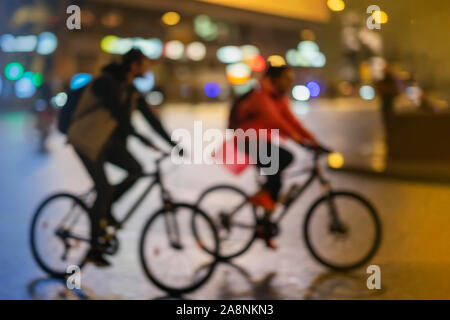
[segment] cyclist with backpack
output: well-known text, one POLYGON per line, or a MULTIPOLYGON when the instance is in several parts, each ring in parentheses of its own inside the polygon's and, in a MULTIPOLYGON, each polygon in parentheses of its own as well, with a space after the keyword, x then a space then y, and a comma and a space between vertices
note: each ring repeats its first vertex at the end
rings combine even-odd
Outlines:
MULTIPOLYGON (((255 205, 262 206, 265 210, 264 220, 268 226, 270 213, 274 210, 282 184, 282 173, 293 160, 292 154, 287 150, 279 146, 276 146, 271 143, 270 129, 278 129, 281 137, 292 138, 295 142, 313 147, 318 147, 315 137, 300 123, 290 109, 289 102, 286 95, 293 86, 294 76, 293 70, 289 67, 285 66, 276 67, 270 66, 260 81, 260 86, 244 96, 237 99, 233 105, 230 115, 229 126, 232 129, 241 129, 245 131, 249 129, 253 129, 257 131, 261 129, 267 129, 268 135, 262 142, 258 133, 257 143, 258 147, 256 165, 264 172, 270 165, 260 160, 259 147, 260 143, 267 143, 267 150, 275 150, 272 148, 278 148, 279 162, 279 169, 275 174, 267 173, 267 179, 260 192, 251 197, 250 201, 255 205)), ((269 232, 263 231, 258 235, 265 240, 268 247, 275 249, 276 245, 269 236, 269 232)), ((245 152, 249 152, 247 146, 245 152)))
POLYGON ((100 266, 108 266, 109 262, 104 257, 101 244, 105 239, 105 230, 108 225, 119 226, 111 211, 112 204, 131 188, 142 174, 142 167, 128 150, 126 140, 131 135, 136 137, 149 147, 154 147, 151 142, 136 131, 131 123, 131 114, 136 109, 140 111, 150 126, 171 146, 176 145, 147 105, 144 98, 136 89, 133 84, 135 78, 142 77, 149 67, 148 59, 139 49, 132 49, 122 57, 121 63, 112 63, 102 68, 102 74, 83 89, 69 94, 67 106, 73 110, 65 110, 60 119, 59 128, 67 130, 68 142, 72 144, 74 148, 94 182, 97 196, 92 208, 91 249, 86 260, 100 266), (119 185, 111 186, 108 182, 104 168, 106 162, 116 165, 128 172, 127 176, 119 185))

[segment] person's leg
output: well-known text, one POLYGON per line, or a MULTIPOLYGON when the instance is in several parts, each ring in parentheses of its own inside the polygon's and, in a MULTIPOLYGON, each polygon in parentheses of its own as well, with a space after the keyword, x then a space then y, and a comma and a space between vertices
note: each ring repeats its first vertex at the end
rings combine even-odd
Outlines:
POLYGON ((250 201, 255 204, 262 205, 265 209, 262 225, 260 230, 257 230, 257 236, 261 238, 266 242, 266 246, 275 250, 278 247, 272 238, 273 232, 273 225, 270 221, 271 212, 275 209, 275 205, 282 185, 282 173, 292 161, 293 157, 291 153, 285 149, 273 144, 267 142, 268 157, 264 160, 270 159, 270 163, 263 163, 263 162, 258 150, 257 167, 266 173, 266 182, 263 184, 262 189, 259 193, 252 197, 250 201), (279 168, 274 174, 272 170, 275 161, 276 163, 275 167, 279 168), (277 149, 272 155, 273 148, 277 149))
POLYGON ((128 150, 125 143, 119 143, 112 145, 107 150, 106 157, 106 161, 111 163, 121 168, 127 172, 127 177, 122 181, 118 184, 114 186, 113 202, 117 201, 121 196, 129 190, 142 175, 143 171, 142 167, 139 163, 131 154, 128 150))
POLYGON ((91 244, 94 249, 98 246, 98 240, 104 233, 104 222, 102 222, 105 218, 109 209, 112 198, 112 189, 108 182, 104 169, 104 162, 102 158, 95 162, 92 161, 80 152, 76 150, 76 152, 80 158, 92 179, 94 183, 97 194, 95 201, 91 209, 91 219, 92 223, 91 232, 91 244))
MULTIPOLYGON (((272 162, 274 161, 278 161, 278 171, 274 174, 270 174, 266 175, 266 183, 261 187, 269 193, 274 201, 277 201, 279 193, 281 189, 282 185, 282 173, 289 165, 292 162, 293 158, 292 154, 287 150, 281 147, 272 144, 268 142, 267 150, 272 150, 272 148, 278 148, 278 159, 270 154, 269 156, 272 162)), ((271 166, 271 164, 263 164, 258 154, 257 167, 263 171, 267 168, 271 166)))

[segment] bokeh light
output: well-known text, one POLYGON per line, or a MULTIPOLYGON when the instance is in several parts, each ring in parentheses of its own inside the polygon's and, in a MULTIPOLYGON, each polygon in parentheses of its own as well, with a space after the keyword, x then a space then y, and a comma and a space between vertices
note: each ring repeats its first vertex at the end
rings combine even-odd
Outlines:
POLYGON ((344 158, 342 154, 338 153, 330 153, 328 156, 328 165, 332 168, 336 169, 341 168, 344 164, 344 158))
POLYGON ((267 60, 270 65, 274 67, 278 67, 286 65, 286 61, 285 60, 282 56, 278 55, 271 55, 273 56, 269 56, 267 60))
POLYGON ((146 94, 145 99, 148 104, 152 106, 158 106, 162 104, 163 104, 165 98, 163 93, 160 91, 154 90, 156 91, 152 91, 146 94))
POLYGON ((168 12, 166 12, 161 18, 164 24, 171 26, 178 24, 180 21, 181 17, 179 13, 172 11, 168 12))
POLYGON ((200 42, 191 42, 186 48, 186 54, 188 58, 194 61, 200 61, 204 59, 206 54, 206 48, 204 44, 200 42))
POLYGON ((365 100, 370 100, 374 99, 375 95, 375 91, 374 88, 368 85, 367 85, 360 87, 359 93, 362 99, 363 98, 365 100))
POLYGON ((52 101, 55 106, 60 108, 64 106, 67 102, 68 96, 65 92, 59 92, 59 93, 55 95, 56 96, 52 98, 52 101))
POLYGON ((383 24, 388 22, 388 16, 386 12, 379 10, 377 10, 372 13, 372 16, 376 23, 383 24))
POLYGON ((243 84, 249 80, 251 76, 251 69, 246 64, 242 63, 235 63, 237 64, 232 64, 227 66, 226 69, 226 73, 228 81, 232 84, 236 85, 243 84))
POLYGON ((52 53, 56 50, 58 43, 57 37, 52 33, 50 32, 44 32, 40 34, 39 33, 38 39, 37 50, 36 48, 37 53, 44 55, 47 55, 52 53))
POLYGON ((260 55, 260 51, 256 46, 252 45, 244 45, 240 47, 240 48, 242 55, 242 60, 246 61, 247 60, 256 55, 260 55))
POLYGON ((20 63, 16 62, 11 62, 5 66, 4 72, 6 79, 14 81, 20 79, 22 76, 24 71, 23 67, 20 63))
POLYGON ((116 44, 119 39, 117 36, 110 35, 106 35, 101 41, 100 45, 102 50, 108 53, 114 53, 115 48, 116 44))
POLYGON ((242 52, 240 48, 236 46, 224 46, 217 51, 217 58, 223 63, 236 63, 242 60, 243 56, 242 52))
POLYGON ((302 85, 295 85, 292 91, 292 95, 296 101, 308 101, 310 97, 310 92, 308 88, 306 86, 302 85))
POLYGON ((106 13, 102 18, 101 21, 103 25, 109 28, 114 28, 119 26, 122 22, 122 16, 117 12, 108 12, 110 13, 106 13))
POLYGON ((41 86, 43 83, 43 78, 42 74, 38 73, 34 73, 32 79, 33 84, 37 87, 41 86))
POLYGON ((253 89, 254 89, 258 82, 258 80, 254 79, 250 79, 250 80, 242 84, 233 86, 233 91, 235 95, 239 96, 247 93, 253 89))
POLYGON ((215 82, 209 82, 204 85, 204 94, 210 98, 215 98, 219 96, 221 92, 221 89, 219 84, 215 82))
POLYGON ((37 41, 37 37, 34 35, 27 35, 14 37, 13 35, 9 34, 5 34, 0 37, 0 46, 3 52, 31 52, 36 49, 37 41))
POLYGON ((311 67, 319 68, 324 67, 326 63, 326 59, 325 55, 321 52, 316 52, 312 58, 310 62, 311 63, 311 67))
POLYGON ((166 57, 173 60, 179 60, 183 57, 184 53, 184 44, 180 41, 177 40, 173 40, 166 43, 164 52, 166 57))
POLYGON ((311 52, 318 52, 319 50, 319 46, 313 41, 300 41, 298 45, 298 50, 310 53, 311 52))
POLYGON ((330 10, 338 12, 339 11, 341 11, 345 9, 345 4, 343 0, 328 0, 327 2, 327 6, 328 6, 330 10))
POLYGON ((307 83, 306 86, 308 88, 311 97, 318 97, 321 91, 320 85, 316 82, 315 81, 311 81, 307 83))
POLYGON ((260 55, 253 55, 247 59, 247 63, 251 70, 255 72, 259 72, 265 70, 266 66, 266 62, 264 58, 260 55))
POLYGON ((326 58, 324 54, 320 50, 318 45, 313 41, 302 41, 298 43, 297 49, 289 49, 286 54, 286 59, 288 63, 292 66, 303 67, 312 67, 319 68, 324 66, 326 62, 326 58))
POLYGON ((88 84, 91 80, 92 79, 92 75, 87 73, 80 73, 73 76, 70 83, 70 89, 72 90, 76 90, 81 88, 88 84))
POLYGON ((134 81, 134 84, 137 90, 142 93, 146 93, 152 90, 155 84, 155 79, 153 71, 149 71, 145 73, 143 77, 136 78, 134 81))
POLYGON ((207 41, 211 41, 216 39, 218 35, 219 29, 217 24, 213 22, 209 16, 205 15, 200 15, 195 17, 194 22, 194 30, 197 35, 207 41))
POLYGON ((163 44, 161 40, 157 38, 146 39, 138 38, 134 38, 133 41, 132 46, 140 49, 148 58, 153 59, 157 59, 161 57, 163 52, 163 44))
POLYGON ((14 86, 14 90, 17 97, 20 98, 28 98, 32 97, 35 93, 36 92, 36 88, 34 85, 30 76, 26 76, 28 77, 23 77, 15 82, 14 86))

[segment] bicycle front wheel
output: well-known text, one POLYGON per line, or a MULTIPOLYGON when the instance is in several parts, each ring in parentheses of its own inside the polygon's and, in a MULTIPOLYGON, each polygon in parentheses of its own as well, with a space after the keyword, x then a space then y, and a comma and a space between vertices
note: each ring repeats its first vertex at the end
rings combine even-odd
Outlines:
POLYGON ((346 271, 360 267, 369 261, 375 254, 379 246, 381 239, 381 224, 375 209, 368 201, 359 195, 351 192, 340 191, 338 192, 332 192, 329 196, 325 196, 317 200, 308 211, 305 219, 303 228, 305 241, 308 248, 314 258, 322 264, 336 271, 346 271))
POLYGON ((140 257, 143 268, 147 276, 156 286, 170 294, 180 294, 192 291, 198 288, 208 280, 214 271, 217 261, 216 256, 219 250, 219 241, 217 232, 211 219, 202 211, 196 207, 188 204, 179 203, 166 205, 152 216, 146 224, 142 233, 140 241, 140 257), (200 240, 195 237, 191 226, 194 220, 198 229, 202 235, 200 240), (204 248, 215 253, 211 256, 204 248))
MULTIPOLYGON (((219 233, 219 238, 221 243, 219 257, 221 259, 230 259, 239 256, 249 249, 256 238, 255 233, 257 219, 256 208, 249 202, 248 197, 245 192, 233 186, 225 185, 219 185, 211 188, 202 193, 196 204, 200 208, 206 211, 212 218, 219 233)), ((195 230, 195 224, 193 224, 194 234, 198 236, 195 230)))
POLYGON ((85 262, 85 258, 90 248, 90 236, 91 224, 88 207, 79 198, 71 194, 61 193, 52 196, 43 201, 35 213, 31 224, 30 237, 30 242, 33 256, 40 267, 47 273, 54 277, 60 278, 67 275, 67 268, 74 265, 82 268, 85 262))

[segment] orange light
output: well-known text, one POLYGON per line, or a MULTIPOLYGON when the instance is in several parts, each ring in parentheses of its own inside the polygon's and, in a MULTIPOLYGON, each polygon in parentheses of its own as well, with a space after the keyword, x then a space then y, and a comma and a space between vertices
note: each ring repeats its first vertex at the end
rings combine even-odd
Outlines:
POLYGON ((229 74, 227 76, 228 81, 232 84, 234 85, 238 85, 246 83, 249 79, 250 81, 250 74, 249 76, 241 77, 236 77, 229 74))
POLYGON ((259 72, 265 70, 266 66, 266 63, 264 58, 260 55, 252 55, 247 61, 247 63, 251 70, 255 72, 259 72))

